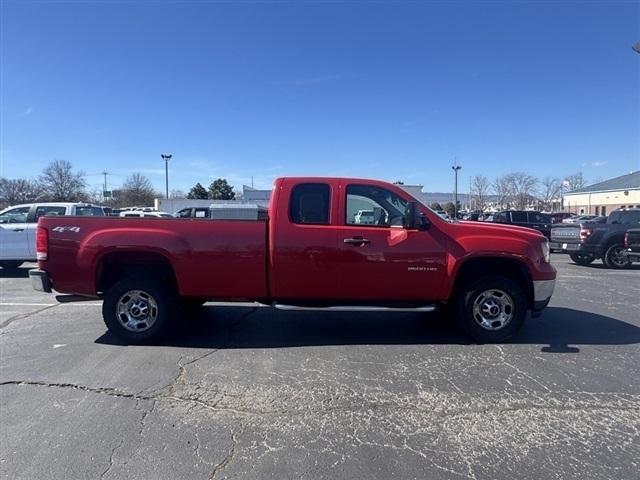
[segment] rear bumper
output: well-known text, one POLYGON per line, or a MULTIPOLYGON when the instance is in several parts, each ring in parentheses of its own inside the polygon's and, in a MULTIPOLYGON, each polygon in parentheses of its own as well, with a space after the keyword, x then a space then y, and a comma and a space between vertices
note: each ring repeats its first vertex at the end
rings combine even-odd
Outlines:
POLYGON ((550 280, 545 280, 533 281, 534 295, 534 303, 532 311, 532 316, 538 316, 540 313, 548 304, 554 291, 556 280, 552 279, 550 280))
POLYGON ((31 284, 34 290, 48 293, 52 292, 51 282, 46 272, 42 270, 37 269, 33 269, 29 271, 29 275, 31 282, 31 284))
POLYGON ((632 261, 636 261, 640 260, 640 250, 635 250, 633 251, 630 249, 623 251, 623 255, 627 257, 632 261))
POLYGON ((560 250, 564 253, 574 253, 589 254, 598 256, 600 253, 597 247, 591 245, 580 243, 574 243, 553 241, 549 243, 550 250, 560 250))

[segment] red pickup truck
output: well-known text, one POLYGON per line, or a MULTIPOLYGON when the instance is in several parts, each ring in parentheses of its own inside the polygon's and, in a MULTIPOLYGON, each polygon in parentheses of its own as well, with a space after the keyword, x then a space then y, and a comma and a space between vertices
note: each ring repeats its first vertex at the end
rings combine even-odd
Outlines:
POLYGON ((447 222, 396 185, 379 181, 341 178, 279 178, 275 183, 267 219, 254 221, 234 220, 141 218, 41 217, 37 231, 38 269, 29 271, 34 289, 103 299, 103 318, 109 330, 130 343, 153 342, 170 330, 171 326, 190 311, 183 306, 197 306, 207 301, 255 301, 283 309, 310 309, 376 311, 431 311, 440 305, 449 304, 452 315, 466 333, 479 342, 503 341, 518 330, 530 309, 535 317, 548 304, 555 285, 556 270, 549 262, 549 244, 543 235, 533 229, 475 222, 447 222))

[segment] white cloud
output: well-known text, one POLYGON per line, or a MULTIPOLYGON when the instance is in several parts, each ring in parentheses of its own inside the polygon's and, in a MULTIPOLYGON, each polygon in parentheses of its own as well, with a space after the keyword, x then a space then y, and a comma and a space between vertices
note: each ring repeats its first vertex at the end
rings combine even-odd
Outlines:
POLYGON ((605 161, 593 161, 592 163, 591 161, 591 166, 594 167, 600 167, 605 165, 609 162, 605 161))
POLYGON ((26 116, 30 115, 34 112, 34 108, 30 106, 29 106, 22 112, 22 116, 26 116))

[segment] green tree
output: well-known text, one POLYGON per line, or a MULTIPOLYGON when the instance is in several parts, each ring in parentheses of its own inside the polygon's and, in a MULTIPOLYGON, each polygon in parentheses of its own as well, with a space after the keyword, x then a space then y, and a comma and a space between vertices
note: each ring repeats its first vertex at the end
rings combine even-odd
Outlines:
POLYGON ((187 195, 186 199, 207 199, 209 198, 207 190, 198 182, 195 186, 191 188, 191 189, 187 195))
POLYGON ((439 211, 443 210, 443 208, 441 204, 437 202, 434 202, 430 204, 430 207, 432 210, 439 211))
POLYGON ((228 183, 226 179, 219 178, 210 184, 209 189, 209 199, 216 200, 231 200, 235 199, 235 194, 233 191, 233 187, 228 183))

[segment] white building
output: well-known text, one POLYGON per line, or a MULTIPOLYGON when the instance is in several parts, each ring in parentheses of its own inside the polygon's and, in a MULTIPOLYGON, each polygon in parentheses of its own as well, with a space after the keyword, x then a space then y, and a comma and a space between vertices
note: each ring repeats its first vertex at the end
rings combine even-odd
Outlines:
POLYGON ((619 208, 628 208, 635 207, 640 208, 640 170, 629 174, 614 178, 570 192, 564 194, 563 198, 564 210, 569 212, 578 214, 601 215, 607 215, 612 211, 619 208))

